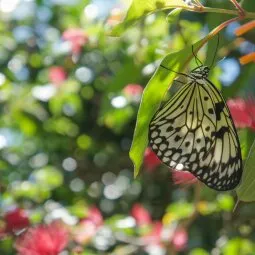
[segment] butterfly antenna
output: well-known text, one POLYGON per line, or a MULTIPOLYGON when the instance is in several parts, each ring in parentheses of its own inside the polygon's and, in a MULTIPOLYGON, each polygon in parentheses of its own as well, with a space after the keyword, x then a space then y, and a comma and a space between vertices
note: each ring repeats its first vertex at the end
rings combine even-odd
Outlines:
MULTIPOLYGON (((217 43, 215 53, 210 67, 211 70, 211 68, 214 64, 215 58, 216 58, 216 54, 218 49, 219 43, 219 34, 217 34, 217 43)), ((224 59, 224 58, 223 57, 223 59, 224 59)))
POLYGON ((179 75, 183 75, 187 77, 191 77, 190 76, 184 73, 177 72, 171 69, 166 67, 161 64, 160 63, 160 67, 161 67, 169 71, 171 71, 179 75))
POLYGON ((192 52, 195 58, 196 63, 198 67, 201 66, 203 66, 203 63, 202 63, 194 52, 194 48, 192 44, 192 52))

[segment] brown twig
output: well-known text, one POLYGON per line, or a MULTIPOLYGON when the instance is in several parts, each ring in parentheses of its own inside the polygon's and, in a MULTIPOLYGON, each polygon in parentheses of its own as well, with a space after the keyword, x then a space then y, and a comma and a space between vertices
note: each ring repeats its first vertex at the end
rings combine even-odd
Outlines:
POLYGON ((245 16, 245 11, 236 0, 230 0, 231 3, 235 6, 239 13, 239 17, 242 18, 246 17, 245 16))
POLYGON ((195 3, 200 7, 204 7, 199 0, 194 0, 195 3))

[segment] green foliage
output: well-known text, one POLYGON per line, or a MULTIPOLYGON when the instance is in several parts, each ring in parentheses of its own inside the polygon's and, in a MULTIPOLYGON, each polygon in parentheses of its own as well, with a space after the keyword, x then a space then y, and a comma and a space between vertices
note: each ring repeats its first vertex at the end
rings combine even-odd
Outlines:
POLYGON ((187 4, 182 0, 133 0, 132 3, 124 20, 121 24, 115 27, 111 33, 112 36, 118 36, 122 33, 129 27, 135 23, 138 20, 146 16, 155 12, 158 12, 159 10, 163 10, 182 7, 187 7, 187 4))
POLYGON ((255 160, 255 142, 253 142, 253 145, 252 145, 244 166, 244 171, 242 179, 242 183, 241 184, 239 188, 238 186, 237 192, 239 200, 247 202, 255 201, 255 190, 254 192, 255 180, 254 168, 255 160))
POLYGON ((252 254, 254 251, 254 244, 248 240, 247 239, 235 238, 231 240, 227 243, 227 244, 223 249, 223 254, 226 255, 237 254, 241 254, 245 255, 252 254))
MULTIPOLYGON (((148 145, 148 124, 160 105, 177 87, 174 81, 176 74, 168 69, 178 72, 187 72, 196 66, 192 52, 192 44, 202 62, 210 65, 215 52, 217 38, 208 37, 207 33, 229 17, 220 13, 197 14, 189 11, 193 7, 181 0, 133 1, 124 21, 113 29, 112 35, 124 35, 119 38, 109 37, 106 32, 123 18, 125 1, 118 1, 117 5, 112 6, 109 1, 18 1, 0 2, 0 157, 1 186, 0 254, 17 254, 16 242, 21 233, 26 234, 25 228, 34 229, 58 220, 68 228, 68 243, 61 253, 90 255, 97 254, 178 254, 205 255, 214 252, 221 254, 252 254, 255 240, 252 204, 248 204, 236 214, 232 213, 236 197, 231 193, 217 193, 197 183, 183 187, 172 182, 168 168, 161 164, 149 150, 144 153, 148 145), (131 146, 130 156, 135 166, 135 176, 139 173, 139 178, 133 179, 133 169, 128 154, 131 146), (143 171, 139 171, 144 160, 143 171)), ((254 92, 253 76, 254 64, 243 66, 237 78, 226 85, 222 78, 226 72, 218 61, 225 57, 234 60, 249 49, 244 43, 240 49, 233 33, 233 27, 220 34, 220 44, 216 56, 215 66, 210 74, 210 78, 222 92, 226 99, 249 95, 254 92)), ((253 201, 255 197, 253 179, 254 125, 239 130, 243 156, 246 162, 243 182, 237 192, 241 201, 253 201)), ((231 3, 206 1, 210 8, 234 10, 231 3)), ((44 237, 35 239, 31 235, 32 244, 46 248, 48 243, 41 243, 44 237)), ((59 233, 56 229, 51 240, 59 239, 59 233)), ((245 6, 252 10, 252 4, 244 1, 245 6)), ((250 113, 247 109, 243 110, 244 116, 250 113)))

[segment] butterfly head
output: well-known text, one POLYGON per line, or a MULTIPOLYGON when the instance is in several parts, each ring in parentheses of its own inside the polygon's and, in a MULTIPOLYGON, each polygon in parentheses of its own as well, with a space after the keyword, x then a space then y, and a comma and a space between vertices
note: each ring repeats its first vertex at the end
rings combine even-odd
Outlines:
POLYGON ((197 79, 203 79, 208 77, 210 69, 208 66, 199 66, 197 67, 191 71, 190 75, 194 78, 197 79))

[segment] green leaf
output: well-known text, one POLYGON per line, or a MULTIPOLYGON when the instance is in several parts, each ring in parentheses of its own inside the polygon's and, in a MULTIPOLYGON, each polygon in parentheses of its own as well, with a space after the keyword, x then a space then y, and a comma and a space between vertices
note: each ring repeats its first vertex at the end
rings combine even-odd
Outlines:
POLYGON ((241 184, 237 189, 237 191, 238 199, 242 201, 247 202, 255 201, 255 173, 254 169, 255 161, 255 140, 252 145, 250 151, 245 163, 243 175, 241 184))
POLYGON ((189 254, 190 255, 209 255, 209 253, 205 250, 201 248, 196 248, 192 250, 189 254))
POLYGON ((166 211, 169 213, 170 213, 175 216, 176 219, 182 219, 191 217, 194 211, 194 205, 191 203, 189 203, 184 201, 180 201, 176 203, 174 203, 172 204, 167 207, 166 211))
POLYGON ((182 0, 133 0, 132 4, 131 5, 123 22, 118 25, 112 30, 111 35, 114 36, 118 36, 122 33, 129 27, 133 24, 138 20, 152 13, 157 11, 162 10, 173 8, 179 8, 188 7, 188 5, 182 0))
POLYGON ((252 254, 253 254, 254 249, 254 245, 250 240, 246 239, 236 238, 232 238, 234 239, 229 240, 223 248, 222 250, 224 255, 241 254, 245 255, 252 254))
POLYGON ((47 166, 45 167, 35 171, 32 173, 32 177, 36 182, 39 185, 46 187, 50 189, 53 189, 62 185, 63 181, 63 176, 61 172, 56 168, 51 166, 47 166))
POLYGON ((176 21, 180 14, 182 10, 182 8, 177 8, 173 10, 167 15, 167 19, 168 23, 172 23, 176 21))
POLYGON ((232 196, 228 194, 219 194, 217 197, 217 203, 220 209, 226 211, 230 211, 228 212, 232 211, 232 210, 234 206, 234 201, 232 196))
MULTIPOLYGON (((135 178, 138 175, 142 162, 145 150, 147 146, 148 142, 148 130, 149 124, 153 116, 159 107, 162 100, 165 94, 173 82, 173 81, 177 74, 174 72, 180 72, 181 72, 191 59, 192 59, 193 55, 191 46, 189 46, 180 51, 169 54, 162 60, 161 64, 165 67, 175 71, 173 72, 169 71, 162 67, 158 68, 144 90, 141 102, 138 113, 137 121, 136 125, 132 144, 130 152, 130 157, 134 164, 134 174, 135 178)), ((202 42, 206 39, 202 39, 193 45, 195 53, 200 46, 201 48, 202 42)))

